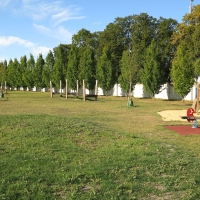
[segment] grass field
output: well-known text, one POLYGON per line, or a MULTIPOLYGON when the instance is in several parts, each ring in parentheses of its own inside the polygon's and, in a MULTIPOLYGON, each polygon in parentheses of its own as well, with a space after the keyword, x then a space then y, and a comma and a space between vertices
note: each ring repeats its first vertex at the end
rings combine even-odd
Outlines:
POLYGON ((92 100, 85 101, 72 97, 66 99, 57 95, 50 99, 50 93, 29 92, 9 91, 0 101, 0 183, 0 199, 12 200, 19 199, 50 199, 85 200, 89 199, 98 200, 146 199, 150 200, 173 199, 200 199, 200 135, 193 135, 181 136, 164 128, 164 125, 187 124, 187 122, 164 122, 157 113, 163 110, 186 109, 191 106, 192 102, 173 101, 145 99, 133 99, 135 107, 127 109, 127 101, 125 97, 99 97, 97 102, 92 100))

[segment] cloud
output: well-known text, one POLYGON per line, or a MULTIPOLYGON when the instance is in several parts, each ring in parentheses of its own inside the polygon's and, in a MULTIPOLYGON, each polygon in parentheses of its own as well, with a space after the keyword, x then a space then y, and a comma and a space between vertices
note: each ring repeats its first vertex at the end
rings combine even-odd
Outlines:
POLYGON ((44 46, 34 46, 32 49, 32 53, 33 55, 37 55, 37 56, 41 53, 43 54, 41 55, 45 55, 50 51, 48 50, 52 50, 53 49, 44 46))
MULTIPOLYGON (((47 36, 55 39, 59 39, 59 42, 70 43, 71 43, 71 38, 74 33, 72 33, 64 27, 63 22, 71 20, 79 20, 84 18, 86 17, 79 14, 81 9, 79 6, 75 5, 67 6, 65 0, 51 0, 53 1, 45 0, 12 0, 13 1, 13 10, 14 14, 18 16, 23 17, 29 18, 26 22, 33 24, 36 29, 47 36), (32 21, 31 23, 30 20, 31 17, 32 21), (48 29, 46 25, 46 24, 48 24, 48 29), (36 25, 39 23, 41 25, 36 25), (19 4, 15 3, 18 2, 19 4)), ((0 2, 8 1, 7 2, 7 4, 10 0, 0 0, 0 2)))
POLYGON ((33 26, 39 30, 44 33, 48 33, 52 32, 51 29, 48 28, 42 25, 33 24, 35 25, 33 26))
POLYGON ((17 37, 11 36, 0 36, 0 47, 3 46, 9 46, 17 43, 18 44, 23 46, 29 48, 35 45, 33 43, 22 39, 17 37))
POLYGON ((71 41, 73 33, 70 32, 62 26, 60 26, 57 28, 51 29, 46 27, 42 25, 40 25, 34 24, 34 27, 41 32, 46 35, 50 37, 56 38, 57 39, 61 42, 66 43, 71 43, 71 41))
POLYGON ((64 6, 63 3, 65 1, 56 1, 50 2, 46 1, 46 3, 44 0, 42 1, 34 0, 36 1, 26 0, 22 0, 22 4, 20 8, 19 9, 15 9, 15 13, 22 14, 23 14, 30 17, 34 20, 38 21, 39 20, 48 19, 53 20, 54 25, 56 25, 63 22, 63 21, 81 19, 86 17, 83 16, 79 16, 79 12, 81 9, 81 8, 75 5, 68 6, 64 6))
MULTIPOLYGON (((27 52, 31 52, 35 57, 38 56, 39 53, 43 53, 41 54, 45 55, 50 51, 48 50, 52 50, 52 48, 49 48, 45 46, 41 46, 37 44, 31 42, 17 37, 11 36, 0 36, 0 45, 0 49, 2 49, 1 47, 9 47, 7 48, 14 47, 11 49, 22 49, 19 47, 26 48, 22 51, 27 52), (18 45, 18 47, 15 46, 18 45)), ((15 53, 18 54, 18 52, 15 53)))
POLYGON ((71 33, 66 29, 62 26, 60 26, 57 31, 57 35, 58 33, 57 38, 58 39, 62 38, 66 41, 69 41, 66 43, 71 43, 72 35, 72 33, 71 33))
POLYGON ((8 5, 9 4, 11 0, 0 0, 0 7, 4 7, 8 5))
POLYGON ((79 10, 76 6, 75 9, 73 9, 71 8, 75 6, 70 6, 70 7, 66 9, 61 12, 54 14, 52 17, 53 20, 56 20, 55 24, 57 24, 61 23, 65 21, 72 20, 82 19, 86 17, 84 16, 79 16, 77 12, 79 10))

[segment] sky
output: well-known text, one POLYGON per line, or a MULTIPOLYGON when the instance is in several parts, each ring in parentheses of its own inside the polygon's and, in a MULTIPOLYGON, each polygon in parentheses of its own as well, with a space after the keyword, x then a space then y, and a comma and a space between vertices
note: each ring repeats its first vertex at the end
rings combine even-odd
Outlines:
MULTIPOLYGON (((71 44, 71 40, 73 35, 78 33, 83 28, 88 30, 92 33, 96 31, 103 31, 109 23, 113 23, 116 17, 124 17, 132 15, 138 15, 142 13, 147 13, 148 15, 158 19, 162 17, 167 19, 171 18, 176 20, 180 23, 185 14, 189 13, 190 0, 0 0, 0 62, 6 60, 9 62, 10 59, 14 60, 16 58, 20 61, 21 57, 26 55, 28 60, 30 57, 30 53, 33 54, 36 61, 40 53, 42 53, 44 60, 48 52, 60 44, 71 44)), ((193 6, 200 4, 200 0, 193 0, 193 6)))

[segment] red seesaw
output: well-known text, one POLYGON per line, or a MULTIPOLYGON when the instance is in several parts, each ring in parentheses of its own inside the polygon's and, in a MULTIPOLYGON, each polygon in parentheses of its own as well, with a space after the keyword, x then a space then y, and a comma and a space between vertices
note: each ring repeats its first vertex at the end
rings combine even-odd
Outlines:
POLYGON ((188 108, 187 111, 187 116, 183 116, 180 118, 185 119, 187 119, 188 122, 192 122, 193 123, 192 128, 198 128, 198 125, 196 117, 194 116, 194 112, 195 112, 193 108, 188 108))

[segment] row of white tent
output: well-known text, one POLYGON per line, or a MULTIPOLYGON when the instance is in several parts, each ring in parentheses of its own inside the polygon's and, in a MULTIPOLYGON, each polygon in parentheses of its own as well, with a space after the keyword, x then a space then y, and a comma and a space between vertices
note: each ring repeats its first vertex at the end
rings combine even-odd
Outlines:
MULTIPOLYGON (((173 88, 173 85, 169 83, 167 83, 162 86, 162 87, 159 94, 156 94, 155 97, 157 99, 176 100, 180 100, 182 99, 181 96, 176 93, 173 88)), ((143 84, 136 84, 133 91, 132 90, 131 96, 135 97, 136 98, 149 98, 150 96, 145 90, 143 84)), ((128 95, 123 91, 119 84, 115 84, 112 90, 108 91, 107 94, 109 96, 124 96, 128 95)), ((188 94, 184 99, 184 100, 193 101, 196 97, 197 99, 197 89, 195 85, 191 88, 191 90, 188 94)), ((88 91, 90 90, 86 89, 86 94, 92 94, 105 95, 105 93, 102 89, 98 87, 98 91, 88 91)), ((56 93, 60 93, 62 90, 62 93, 65 93, 66 89, 65 88, 61 90, 56 88, 53 88, 53 92, 56 93)), ((48 92, 49 90, 50 89, 44 88, 40 91, 44 92, 48 92)), ((68 89, 69 93, 76 93, 76 91, 68 89)), ((79 89, 79 93, 82 93, 81 88, 79 89)), ((36 89, 34 86, 33 91, 36 91, 36 89)))

